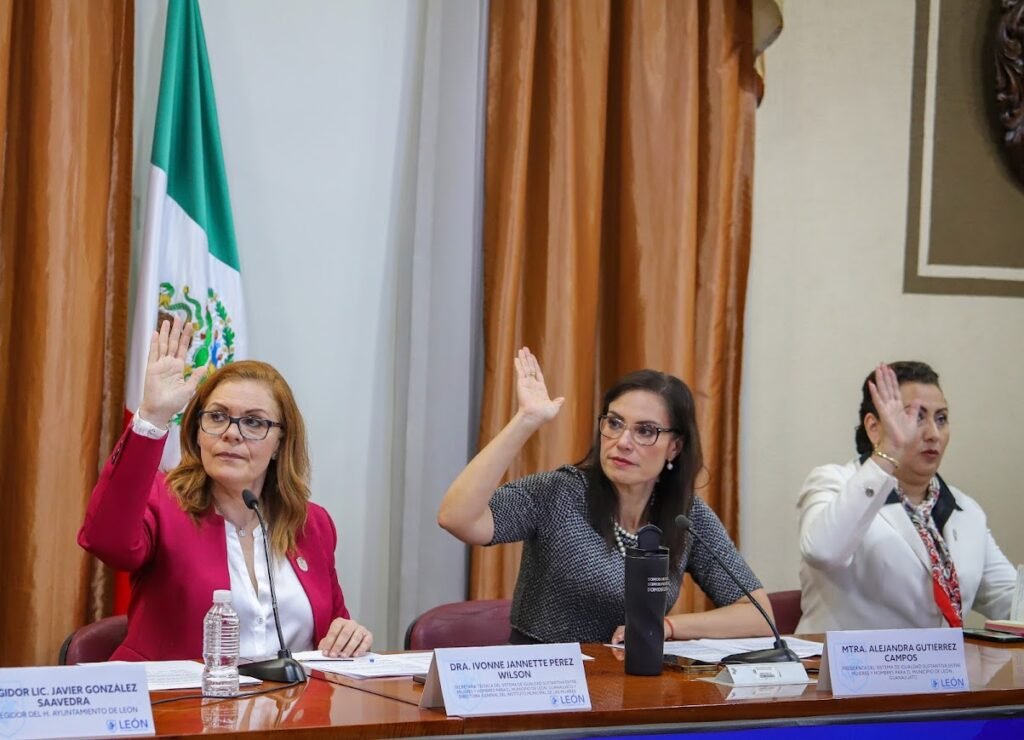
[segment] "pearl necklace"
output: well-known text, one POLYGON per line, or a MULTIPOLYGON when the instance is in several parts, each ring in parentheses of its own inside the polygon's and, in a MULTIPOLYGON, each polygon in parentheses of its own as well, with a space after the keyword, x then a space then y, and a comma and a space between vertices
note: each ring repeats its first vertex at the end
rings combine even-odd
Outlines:
POLYGON ((637 535, 630 533, 626 530, 616 521, 614 524, 614 534, 618 550, 623 558, 626 558, 626 547, 636 547, 638 543, 637 535))
MULTIPOLYGON (((638 547, 638 539, 636 533, 630 533, 622 527, 618 520, 613 520, 614 530, 614 534, 618 550, 624 559, 626 555, 626 547, 638 547)), ((645 508, 652 508, 655 502, 655 494, 653 490, 645 508)))

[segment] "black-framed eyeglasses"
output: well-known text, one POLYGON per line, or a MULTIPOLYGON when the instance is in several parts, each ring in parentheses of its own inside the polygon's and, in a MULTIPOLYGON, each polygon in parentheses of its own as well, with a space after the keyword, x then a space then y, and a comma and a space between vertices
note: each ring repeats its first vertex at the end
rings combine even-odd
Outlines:
POLYGON ((674 428, 663 428, 652 423, 644 422, 634 424, 630 427, 620 416, 606 414, 599 417, 599 430, 601 435, 610 439, 619 439, 626 430, 630 429, 631 437, 636 444, 643 446, 651 446, 657 443, 661 433, 678 433, 674 428))
POLYGON ((203 432, 213 435, 222 435, 233 423, 237 426, 242 437, 252 441, 260 441, 267 437, 272 427, 285 428, 281 423, 253 416, 234 417, 221 410, 204 410, 199 412, 199 420, 200 428, 203 432))

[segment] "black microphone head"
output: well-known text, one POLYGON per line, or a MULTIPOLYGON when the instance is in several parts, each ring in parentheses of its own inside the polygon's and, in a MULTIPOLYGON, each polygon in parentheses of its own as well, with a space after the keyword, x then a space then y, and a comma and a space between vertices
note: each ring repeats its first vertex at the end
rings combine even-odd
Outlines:
POLYGON ((691 527, 691 520, 684 514, 678 514, 675 519, 675 524, 682 529, 686 531, 689 531, 691 527))
POLYGON ((242 496, 243 500, 247 508, 254 510, 258 507, 259 501, 257 497, 248 489, 243 489, 242 496))

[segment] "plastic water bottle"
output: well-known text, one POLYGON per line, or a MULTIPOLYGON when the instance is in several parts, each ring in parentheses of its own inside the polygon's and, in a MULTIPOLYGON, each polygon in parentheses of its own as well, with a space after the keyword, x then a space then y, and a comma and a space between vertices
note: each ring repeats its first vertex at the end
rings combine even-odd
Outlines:
POLYGON ((205 664, 202 677, 202 692, 203 696, 220 697, 236 696, 239 691, 239 674, 238 670, 239 648, 239 618, 232 605, 232 595, 230 590, 214 590, 213 595, 213 605, 204 618, 204 630, 203 653, 205 664))

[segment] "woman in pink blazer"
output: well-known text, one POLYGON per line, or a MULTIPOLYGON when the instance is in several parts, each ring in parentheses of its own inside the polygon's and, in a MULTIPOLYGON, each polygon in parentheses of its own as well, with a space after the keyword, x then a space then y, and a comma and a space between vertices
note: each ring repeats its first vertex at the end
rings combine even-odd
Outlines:
POLYGON ((281 626, 290 650, 318 649, 335 656, 363 655, 372 645, 372 634, 349 617, 335 568, 336 529, 327 511, 309 501, 309 464, 304 423, 288 384, 271 365, 254 361, 240 361, 215 370, 200 387, 201 372, 184 373, 193 328, 176 318, 172 326, 165 322, 151 343, 142 403, 131 424, 114 449, 93 492, 77 539, 82 547, 113 568, 130 571, 132 587, 127 636, 111 660, 157 660, 201 657, 203 620, 215 589, 230 589, 240 618, 241 653, 245 658, 276 654, 278 647, 264 550, 269 549, 280 604, 281 626), (165 476, 157 470, 170 421, 187 402, 181 421, 181 463, 165 476), (269 529, 264 540, 255 512, 244 505, 242 492, 248 489, 257 495, 269 529))

